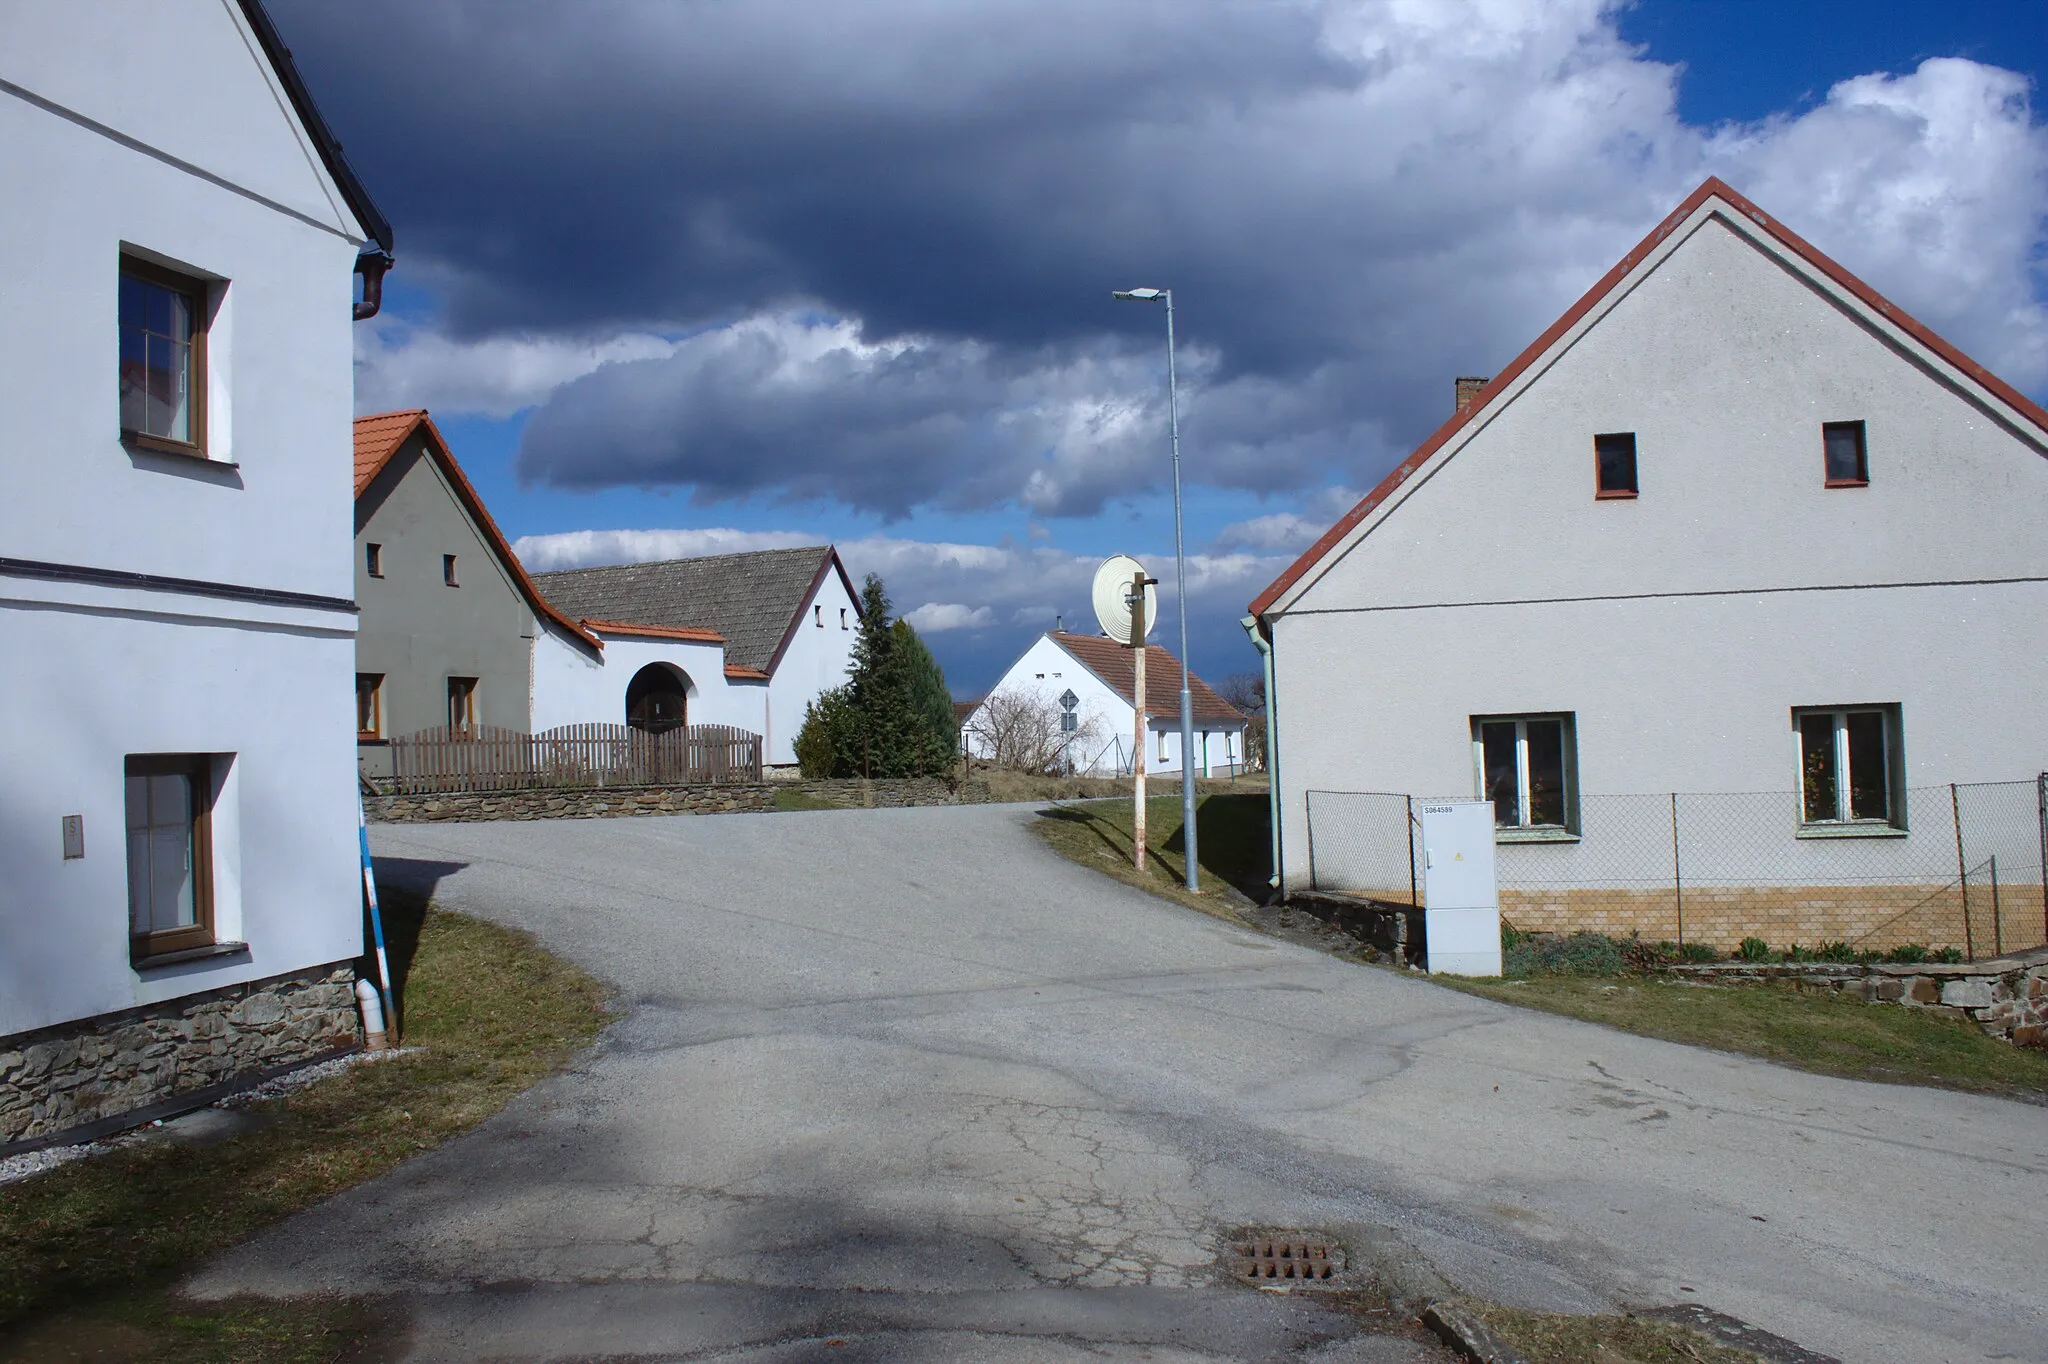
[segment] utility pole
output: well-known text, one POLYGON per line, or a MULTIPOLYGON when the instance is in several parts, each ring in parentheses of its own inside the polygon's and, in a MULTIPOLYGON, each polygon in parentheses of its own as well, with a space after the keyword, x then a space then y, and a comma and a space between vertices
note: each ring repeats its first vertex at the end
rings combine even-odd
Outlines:
POLYGON ((1146 622, 1145 618, 1146 588, 1151 580, 1141 571, 1135 574, 1127 599, 1130 605, 1134 676, 1134 732, 1133 765, 1134 787, 1134 868, 1142 873, 1146 866, 1146 622))

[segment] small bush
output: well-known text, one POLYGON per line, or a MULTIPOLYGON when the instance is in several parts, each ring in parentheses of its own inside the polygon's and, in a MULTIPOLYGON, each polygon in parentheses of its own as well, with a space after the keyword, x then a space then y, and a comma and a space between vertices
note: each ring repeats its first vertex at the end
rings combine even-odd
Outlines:
POLYGON ((1946 964, 1955 964, 1963 961, 1963 954, 1961 949, 1953 946, 1948 946, 1930 952, 1929 961, 1946 964))
POLYGON ((1737 948, 1737 957, 1746 962, 1765 962, 1771 960, 1771 949, 1765 940, 1755 937, 1745 937, 1737 948))
POLYGON ((1719 961, 1719 953, 1710 945, 1697 942, 1679 944, 1677 955, 1679 961, 1689 964, 1707 964, 1719 961))
POLYGON ((1566 937, 1553 934, 1517 934, 1519 941, 1505 953, 1504 968, 1509 975, 1618 975, 1629 969, 1623 944, 1605 935, 1593 932, 1579 932, 1566 937))
POLYGON ((1913 964, 1922 963, 1928 960, 1929 950, 1925 945, 1908 943, 1896 947, 1884 955, 1883 960, 1890 963, 1901 964, 1913 964))
POLYGON ((1816 961, 1837 963, 1854 962, 1859 954, 1847 942, 1838 940, 1821 944, 1813 953, 1816 961))

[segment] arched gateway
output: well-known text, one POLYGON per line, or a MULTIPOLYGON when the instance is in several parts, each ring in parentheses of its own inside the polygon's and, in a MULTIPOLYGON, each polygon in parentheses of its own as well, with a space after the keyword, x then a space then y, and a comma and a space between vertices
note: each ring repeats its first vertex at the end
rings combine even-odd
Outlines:
POLYGON ((686 726, 688 678, 678 669, 664 663, 654 663, 642 667, 630 680, 626 692, 626 724, 631 728, 652 734, 660 734, 686 726))

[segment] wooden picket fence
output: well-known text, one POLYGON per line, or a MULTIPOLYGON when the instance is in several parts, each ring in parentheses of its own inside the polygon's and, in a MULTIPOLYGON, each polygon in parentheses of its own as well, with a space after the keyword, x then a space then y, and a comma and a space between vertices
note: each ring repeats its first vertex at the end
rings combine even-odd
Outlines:
POLYGON ((393 793, 422 794, 526 789, 699 784, 715 785, 760 783, 763 757, 761 737, 738 728, 716 725, 690 726, 655 735, 612 722, 566 725, 535 734, 486 725, 460 731, 438 726, 390 741, 393 793))

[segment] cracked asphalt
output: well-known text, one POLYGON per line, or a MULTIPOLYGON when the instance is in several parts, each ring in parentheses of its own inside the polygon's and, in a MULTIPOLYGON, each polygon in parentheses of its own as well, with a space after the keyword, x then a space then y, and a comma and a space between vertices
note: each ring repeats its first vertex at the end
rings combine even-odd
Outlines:
POLYGON ((1278 942, 1131 890, 1053 856, 1030 833, 1027 806, 375 828, 381 877, 433 890, 445 905, 521 928, 615 985, 624 1015, 583 1058, 473 1133, 281 1225, 211 1264, 188 1286, 199 1295, 387 1294, 408 1359, 1214 1359, 1416 1360, 1434 1357, 1410 1340, 1367 1337, 1306 1294, 1264 1295, 1219 1283, 1213 1265, 1221 1233, 1239 1226, 1330 1227, 1485 1297, 1543 1311, 1700 1304, 1843 1360, 2048 1360, 2048 1111, 2002 1100, 1817 1077, 1504 1006, 1278 942))

